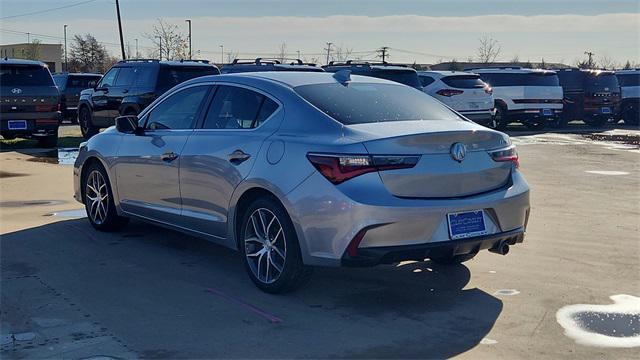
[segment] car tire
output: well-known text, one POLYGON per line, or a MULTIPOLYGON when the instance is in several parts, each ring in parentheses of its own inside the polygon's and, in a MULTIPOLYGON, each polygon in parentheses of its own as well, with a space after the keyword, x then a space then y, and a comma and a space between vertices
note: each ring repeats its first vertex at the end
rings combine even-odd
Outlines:
POLYGON ((453 255, 449 255, 447 256, 441 255, 430 257, 430 260, 438 264, 443 265, 456 265, 470 260, 474 258, 478 253, 469 253, 471 254, 453 255))
POLYGON ((56 133, 53 135, 38 138, 38 146, 42 148, 52 148, 56 147, 58 142, 58 137, 57 130, 56 128, 56 133))
POLYGON ((84 173, 81 184, 83 191, 83 200, 89 221, 96 230, 108 232, 118 230, 127 224, 130 219, 118 215, 115 206, 113 199, 113 194, 109 179, 103 166, 98 163, 92 163, 84 173))
POLYGON ((17 136, 14 134, 1 134, 2 138, 5 140, 12 140, 16 138, 17 136))
POLYGON ((494 116, 494 121, 491 123, 495 124, 495 127, 489 126, 490 127, 494 129, 502 131, 506 129, 509 123, 508 113, 506 107, 503 105, 497 105, 496 108, 496 112, 494 116))
POLYGON ((87 106, 83 106, 79 109, 78 118, 80 128, 82 135, 85 139, 88 139, 95 135, 99 132, 99 128, 93 126, 92 121, 92 115, 90 110, 87 106))
POLYGON ((624 123, 628 125, 636 125, 640 124, 640 111, 633 109, 628 109, 624 112, 623 117, 624 123))
POLYGON ((296 233, 292 221, 284 208, 276 199, 269 197, 262 197, 251 203, 241 217, 238 246, 243 258, 243 262, 252 282, 263 291, 274 294, 290 292, 302 286, 310 279, 311 269, 303 264, 302 257, 296 233))

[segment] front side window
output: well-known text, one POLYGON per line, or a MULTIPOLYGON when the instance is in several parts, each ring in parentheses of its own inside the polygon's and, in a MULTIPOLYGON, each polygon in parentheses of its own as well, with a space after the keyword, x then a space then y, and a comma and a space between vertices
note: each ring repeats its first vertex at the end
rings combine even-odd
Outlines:
POLYGON ((129 86, 133 84, 133 82, 135 74, 133 69, 129 67, 124 67, 126 68, 121 68, 116 80, 115 85, 116 86, 129 86))
POLYGON ((203 128, 208 129, 247 129, 256 128, 274 112, 279 107, 276 103, 263 95, 251 90, 239 87, 231 86, 219 86, 215 96, 209 108, 204 123, 203 128))
POLYGON ((328 83, 297 86, 294 90, 307 101, 329 116, 345 125, 393 121, 430 120, 462 120, 458 116, 432 97, 409 87, 389 84, 367 83, 351 83, 345 86, 337 83, 328 83))
POLYGON ((156 130, 179 129, 193 129, 199 109, 210 88, 209 86, 194 86, 175 93, 165 99, 152 110, 148 116, 146 124, 146 129, 156 130))
POLYGON ((99 85, 99 87, 109 87, 114 86, 116 76, 117 76, 119 69, 120 68, 113 68, 106 74, 105 74, 101 81, 99 85))
POLYGON ((624 87, 639 86, 640 86, 640 73, 636 74, 616 74, 617 77, 619 82, 620 86, 624 87))

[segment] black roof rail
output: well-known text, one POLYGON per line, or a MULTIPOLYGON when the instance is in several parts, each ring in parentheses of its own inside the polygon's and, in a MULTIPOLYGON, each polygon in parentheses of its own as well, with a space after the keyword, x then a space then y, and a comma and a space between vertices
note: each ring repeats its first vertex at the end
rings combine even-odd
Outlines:
POLYGON ((502 70, 520 70, 524 68, 520 66, 475 66, 473 67, 468 67, 463 69, 463 71, 468 71, 482 69, 493 70, 491 69, 502 70))
POLYGON ((347 60, 345 61, 330 61, 327 66, 356 66, 360 65, 367 66, 390 66, 409 67, 409 65, 403 64, 390 63, 385 61, 369 60, 347 60))
POLYGON ((280 60, 292 61, 287 65, 303 65, 316 66, 316 64, 309 63, 305 63, 300 59, 293 59, 287 58, 283 59, 267 58, 243 59, 235 58, 231 63, 225 65, 278 65, 284 63, 280 60))
POLYGON ((142 58, 140 59, 131 59, 121 60, 117 63, 139 62, 160 62, 160 60, 158 59, 148 59, 142 58))

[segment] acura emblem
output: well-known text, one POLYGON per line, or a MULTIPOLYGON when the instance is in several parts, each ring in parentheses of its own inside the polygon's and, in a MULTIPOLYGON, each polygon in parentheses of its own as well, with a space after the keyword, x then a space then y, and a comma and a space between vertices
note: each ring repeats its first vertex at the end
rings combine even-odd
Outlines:
POLYGON ((455 160, 461 163, 464 159, 466 154, 466 147, 464 144, 460 143, 455 143, 451 145, 450 151, 451 157, 455 160))
POLYGON ((22 93, 22 89, 18 88, 14 88, 11 90, 12 94, 18 94, 22 93))

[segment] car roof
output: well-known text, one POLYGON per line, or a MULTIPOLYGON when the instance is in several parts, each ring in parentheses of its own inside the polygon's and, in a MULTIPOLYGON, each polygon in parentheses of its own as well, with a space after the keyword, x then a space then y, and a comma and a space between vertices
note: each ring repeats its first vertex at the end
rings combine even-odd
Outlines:
POLYGON ((146 59, 130 59, 128 60, 122 60, 115 64, 114 67, 118 67, 127 65, 144 66, 157 66, 155 65, 164 66, 182 66, 186 67, 193 66, 208 66, 212 67, 217 68, 215 65, 211 64, 206 60, 168 60, 146 59))
POLYGON ((620 70, 615 70, 615 74, 640 74, 640 69, 622 69, 620 70))
POLYGON ((327 65, 321 67, 326 70, 329 69, 335 70, 336 69, 350 69, 365 70, 369 69, 379 71, 379 70, 392 71, 416 71, 412 68, 404 65, 399 64, 385 63, 380 63, 365 61, 357 61, 335 62, 332 61, 327 65))
MULTIPOLYGON (((191 80, 185 83, 190 83, 214 81, 235 81, 243 78, 248 79, 267 80, 281 84, 292 88, 305 85, 338 83, 338 80, 334 77, 335 73, 323 72, 276 71, 267 71, 265 72, 249 72, 229 74, 202 76, 191 80)), ((384 84, 401 85, 396 82, 388 80, 366 76, 356 75, 350 75, 351 83, 377 83, 384 84)))
POLYGON ((516 74, 539 73, 547 73, 554 74, 557 72, 552 70, 537 69, 523 68, 515 67, 501 68, 503 67, 498 68, 494 68, 488 67, 490 68, 479 68, 465 69, 465 71, 481 74, 482 73, 509 73, 516 74))
POLYGON ((86 76, 97 77, 101 77, 104 75, 97 73, 54 73, 53 76, 86 76))
POLYGON ((439 78, 453 76, 461 76, 478 75, 476 74, 471 72, 461 71, 435 71, 429 70, 427 71, 418 71, 419 76, 420 75, 429 75, 435 78, 439 78))
POLYGON ((0 61, 0 64, 4 64, 23 65, 37 65, 39 66, 48 67, 46 64, 40 61, 33 60, 19 59, 2 58, 0 61))

